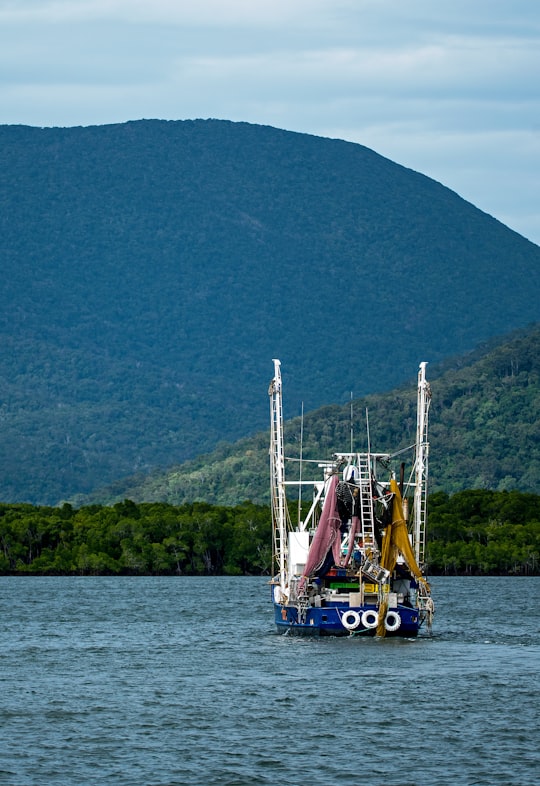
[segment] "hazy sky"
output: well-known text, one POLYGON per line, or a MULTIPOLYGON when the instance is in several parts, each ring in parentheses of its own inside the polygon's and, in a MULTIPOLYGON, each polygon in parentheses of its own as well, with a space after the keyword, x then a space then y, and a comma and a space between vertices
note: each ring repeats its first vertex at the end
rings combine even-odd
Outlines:
POLYGON ((0 0, 0 123, 45 126, 99 125, 143 118, 182 119, 217 118, 256 123, 361 143, 397 162, 434 178, 538 244, 540 237, 540 0, 0 0))

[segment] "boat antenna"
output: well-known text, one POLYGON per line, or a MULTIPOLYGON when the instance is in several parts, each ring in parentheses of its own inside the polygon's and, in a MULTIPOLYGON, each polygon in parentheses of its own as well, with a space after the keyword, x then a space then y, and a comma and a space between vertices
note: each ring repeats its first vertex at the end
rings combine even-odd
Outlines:
POLYGON ((367 442, 367 452, 371 454, 370 439, 369 418, 369 414, 367 406, 366 409, 366 420, 367 442))
POLYGON ((353 420, 353 393, 351 390, 350 395, 350 453, 353 453, 353 439, 354 435, 353 420))
POLYGON ((301 419, 300 442, 300 454, 299 477, 298 504, 298 522, 300 525, 301 515, 302 489, 302 471, 303 449, 303 439, 304 417, 304 403, 302 400, 301 409, 301 419))

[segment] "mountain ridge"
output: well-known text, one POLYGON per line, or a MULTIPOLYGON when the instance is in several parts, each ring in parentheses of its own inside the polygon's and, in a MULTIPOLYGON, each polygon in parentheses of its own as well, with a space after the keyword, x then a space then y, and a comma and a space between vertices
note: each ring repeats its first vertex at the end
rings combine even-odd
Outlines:
POLYGON ((0 320, 0 416, 4 433, 0 446, 0 486, 4 499, 49 503, 94 489, 138 471, 147 472, 209 451, 222 439, 233 440, 265 426, 266 408, 259 397, 260 381, 267 378, 267 358, 280 357, 288 370, 291 412, 304 400, 308 409, 391 387, 407 377, 420 356, 438 360, 472 349, 477 343, 538 319, 540 249, 440 184, 353 143, 229 121, 146 121, 68 129, 37 129, 24 126, 0 126, 0 251, 4 266, 0 320))

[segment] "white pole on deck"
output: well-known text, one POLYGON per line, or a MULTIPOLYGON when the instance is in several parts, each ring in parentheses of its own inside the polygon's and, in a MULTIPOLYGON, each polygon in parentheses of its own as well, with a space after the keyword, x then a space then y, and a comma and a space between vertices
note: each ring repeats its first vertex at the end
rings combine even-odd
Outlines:
POLYGON ((427 518, 427 494, 429 446, 428 439, 428 415, 431 396, 430 386, 426 379, 426 370, 427 362, 422 362, 419 367, 418 380, 417 415, 416 453, 415 472, 414 513, 414 546, 417 563, 421 567, 424 562, 427 518))
POLYGON ((274 367, 274 375, 269 388, 271 416, 270 458, 271 474, 272 516, 274 555, 278 563, 280 588, 284 593, 286 585, 285 559, 286 537, 286 510, 283 431, 282 385, 279 359, 273 359, 274 367))

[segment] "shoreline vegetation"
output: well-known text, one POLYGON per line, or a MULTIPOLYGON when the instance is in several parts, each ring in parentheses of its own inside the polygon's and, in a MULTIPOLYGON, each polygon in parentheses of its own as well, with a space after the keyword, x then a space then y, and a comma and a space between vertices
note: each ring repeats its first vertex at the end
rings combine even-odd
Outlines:
MULTIPOLYGON (((161 502, 135 503, 127 499, 111 506, 93 505, 76 508, 67 503, 57 507, 39 506, 23 503, 0 503, 0 575, 271 575, 271 528, 269 507, 246 502, 231 508, 199 502, 176 506, 161 502)), ((435 492, 429 497, 427 562, 429 575, 540 575, 540 495, 515 491, 469 490, 449 495, 444 492, 435 492)))

